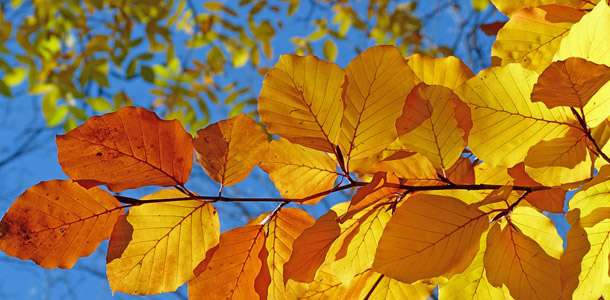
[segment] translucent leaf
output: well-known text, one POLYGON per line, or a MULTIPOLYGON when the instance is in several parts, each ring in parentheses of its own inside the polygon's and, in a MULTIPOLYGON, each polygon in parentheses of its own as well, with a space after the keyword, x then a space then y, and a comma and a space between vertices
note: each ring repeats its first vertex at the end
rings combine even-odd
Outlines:
POLYGON ((589 215, 597 209, 604 207, 610 207, 610 166, 603 166, 592 180, 582 185, 580 189, 571 199, 568 204, 570 210, 580 209, 580 218, 583 218, 589 215))
MULTIPOLYGON (((261 225, 251 225, 233 229, 220 234, 220 243, 214 248, 208 251, 205 259, 194 271, 196 277, 188 283, 189 297, 195 299, 263 299, 256 291, 256 282, 259 274, 266 264, 266 257, 261 257, 260 253, 265 253, 265 232, 261 225)), ((258 286, 266 291, 267 286, 258 286)))
POLYGON ((559 106, 569 106, 579 108, 584 108, 591 98, 604 84, 610 80, 610 67, 593 63, 581 58, 571 57, 563 61, 558 61, 554 62, 542 72, 533 88, 532 97, 532 102, 544 102, 548 108, 559 106))
POLYGON ((32 260, 44 268, 71 268, 80 257, 87 256, 94 252, 101 242, 109 238, 117 218, 122 214, 123 209, 118 201, 107 192, 98 188, 86 189, 72 181, 54 180, 40 183, 30 188, 17 198, 0 222, 0 249, 8 255, 25 260, 32 260))
POLYGON ((428 85, 440 85, 448 88, 452 90, 474 76, 473 72, 458 58, 452 56, 439 58, 431 57, 419 54, 414 54, 406 58, 406 60, 408 65, 414 73, 414 86, 422 82, 428 85))
POLYGON ((314 300, 337 299, 341 299, 344 295, 346 291, 346 288, 337 277, 333 275, 327 264, 318 271, 314 279, 305 293, 299 300, 314 300))
POLYGON ((533 8, 524 8, 513 14, 509 20, 498 33, 497 38, 492 47, 492 65, 506 65, 515 62, 520 63, 523 67, 540 73, 552 62, 554 53, 559 48, 561 40, 568 35, 573 24, 579 21, 585 13, 570 7, 554 5, 546 5, 533 8))
POLYGON ((483 299, 488 299, 493 300, 500 299, 511 300, 512 298, 506 289, 494 287, 489 283, 484 267, 484 254, 486 250, 486 241, 487 233, 484 233, 481 239, 479 250, 471 264, 465 271, 452 277, 448 282, 439 286, 439 300, 483 299))
MULTIPOLYGON (((531 238, 509 224, 503 223, 503 229, 500 223, 495 223, 489 231, 487 239, 487 250, 484 256, 484 264, 488 280, 493 286, 500 287, 505 284, 514 298, 518 300, 541 299, 555 299, 560 293, 560 279, 559 260, 547 254, 544 249, 531 238)), ((501 222, 505 222, 504 218, 501 222)))
POLYGON ((5 75, 4 82, 10 87, 16 86, 23 82, 27 74, 27 69, 22 67, 14 67, 5 75))
POLYGON ((345 96, 345 110, 341 124, 341 136, 339 143, 342 153, 350 159, 358 159, 377 154, 397 138, 395 122, 402 110, 406 96, 413 87, 409 80, 413 76, 402 55, 394 46, 377 46, 368 49, 352 60, 345 70, 348 84, 345 96))
POLYGON ((578 132, 575 134, 546 141, 542 141, 530 148, 524 162, 525 166, 525 170, 531 178, 545 186, 559 186, 563 184, 583 181, 589 178, 593 175, 593 167, 591 157, 588 150, 588 140, 582 132, 578 132))
POLYGON ((330 39, 327 39, 324 43, 323 48, 323 52, 324 56, 327 61, 335 61, 338 52, 336 44, 330 39))
POLYGON ((469 148, 477 157, 493 166, 499 165, 510 167, 524 160, 529 148, 535 145, 540 141, 564 136, 570 128, 579 128, 575 120, 571 119, 572 113, 561 107, 549 109, 542 103, 531 103, 530 94, 537 76, 535 72, 525 69, 518 64, 510 65, 483 70, 479 74, 456 89, 458 96, 472 108, 473 127, 469 137, 469 148))
POLYGON ((491 0, 491 1, 497 9, 506 15, 512 18, 512 14, 517 11, 523 8, 542 6, 540 5, 555 4, 565 6, 578 7, 582 4, 580 0, 491 0))
POLYGON ((458 184, 475 184, 475 173, 473 164, 468 157, 461 156, 453 166, 446 171, 446 177, 452 182, 458 184))
MULTIPOLYGON (((213 206, 206 202, 191 200, 185 200, 168 203, 153 203, 132 207, 126 215, 120 218, 114 229, 108 248, 107 263, 108 280, 112 290, 130 294, 147 295, 174 291, 187 281, 193 279, 193 272, 199 263, 204 260, 206 251, 218 245, 219 229, 219 223, 217 213, 213 206)), ((186 197, 182 193, 176 190, 162 190, 142 198, 142 200, 153 199, 165 199, 186 197)))
POLYGON ((193 142, 196 152, 196 160, 213 180, 225 186, 237 184, 248 176, 251 170, 261 162, 268 149, 268 138, 259 125, 255 123, 253 119, 241 112, 238 116, 212 124, 203 129, 198 130, 193 142))
MULTIPOLYGON (((528 194, 525 198, 531 205, 542 211, 547 211, 553 213, 564 213, 564 206, 566 191, 558 188, 549 190, 536 191, 528 194)), ((507 170, 508 174, 514 179, 513 185, 532 186, 541 186, 541 184, 535 181, 525 172, 525 168, 523 163, 521 163, 507 170)))
POLYGON ((435 286, 422 283, 407 284, 372 271, 368 271, 358 276, 358 280, 350 285, 346 293, 342 299, 346 300, 353 299, 390 300, 400 300, 404 299, 415 300, 426 300, 431 296, 435 286))
POLYGON ((438 177, 436 170, 430 161, 423 155, 419 153, 403 151, 400 151, 378 162, 368 169, 367 173, 388 172, 392 172, 399 178, 403 179, 403 184, 410 185, 440 185, 444 184, 438 177))
POLYGON ((400 182, 398 178, 393 173, 379 172, 374 175, 370 183, 358 189, 351 200, 347 212, 340 218, 341 222, 353 217, 354 215, 372 205, 378 204, 384 200, 388 200, 397 196, 399 189, 395 187, 390 187, 386 184, 399 184, 400 182))
POLYGON ((610 276, 608 276, 610 248, 610 221, 607 211, 598 211, 591 215, 592 219, 604 219, 601 222, 584 220, 582 219, 573 224, 567 234, 567 246, 564 254, 561 259, 562 299, 573 299, 594 300, 599 299, 602 295, 602 289, 610 283, 610 276))
POLYGON ((410 197, 402 206, 398 207, 386 227, 380 240, 372 270, 406 283, 411 283, 421 279, 434 278, 440 276, 448 278, 463 271, 467 268, 478 251, 480 237, 489 225, 487 216, 477 209, 469 208, 466 203, 451 197, 421 194, 410 197))
POLYGON ((463 150, 466 146, 465 133, 458 125, 465 119, 470 118, 470 112, 466 115, 458 115, 457 110, 460 101, 450 89, 442 86, 429 86, 424 83, 420 83, 411 91, 406 100, 402 115, 397 119, 396 126, 400 140, 407 148, 425 155, 433 164, 435 168, 446 170, 450 168, 461 156, 463 150))
POLYGON ((171 186, 185 184, 191 172, 193 157, 192 138, 177 120, 167 121, 159 119, 156 114, 143 108, 125 107, 117 112, 90 118, 87 122, 64 135, 57 136, 58 156, 63 171, 71 178, 86 187, 104 184, 112 191, 117 192, 128 189, 149 185, 171 186))
MULTIPOLYGON (((318 193, 333 189, 337 175, 337 168, 335 163, 326 153, 315 150, 291 143, 285 139, 279 139, 270 143, 268 152, 260 165, 263 170, 269 174, 276 187, 284 198, 295 199, 305 198, 318 193)), ((314 204, 326 195, 308 199, 305 203, 310 204, 314 204)))
POLYGON ((278 63, 266 74, 258 101, 258 109, 263 123, 267 125, 269 133, 276 134, 287 139, 291 142, 315 149, 328 152, 334 152, 339 134, 343 105, 341 99, 345 82, 345 75, 343 70, 334 64, 325 62, 313 56, 302 57, 293 55, 282 55, 278 63))

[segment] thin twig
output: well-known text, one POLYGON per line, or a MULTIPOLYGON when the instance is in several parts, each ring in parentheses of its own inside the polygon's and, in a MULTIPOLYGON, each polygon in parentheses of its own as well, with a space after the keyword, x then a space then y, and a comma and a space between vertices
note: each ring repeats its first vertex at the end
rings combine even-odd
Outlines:
POLYGON ((590 128, 588 126, 585 121, 576 110, 572 107, 571 108, 572 113, 576 116, 576 117, 584 132, 587 137, 595 147, 597 153, 605 160, 609 163, 610 163, 610 157, 609 157, 603 152, 601 148, 591 134, 590 128))

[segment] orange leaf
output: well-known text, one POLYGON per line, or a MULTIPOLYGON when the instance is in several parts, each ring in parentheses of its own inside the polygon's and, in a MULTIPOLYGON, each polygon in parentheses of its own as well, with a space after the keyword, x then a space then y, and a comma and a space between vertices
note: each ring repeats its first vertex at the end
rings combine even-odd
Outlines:
POLYGON ((456 184, 475 184, 475 173, 473 164, 470 159, 471 158, 461 156, 460 157, 453 166, 446 171, 447 179, 456 184))
MULTIPOLYGON (((148 203, 144 205, 132 207, 125 216, 121 217, 114 230, 108 247, 107 264, 108 279, 112 290, 126 293, 143 295, 175 291, 179 287, 187 281, 193 279, 193 271, 200 262, 204 260, 207 250, 212 248, 218 244, 219 228, 219 223, 216 211, 210 203, 194 200, 187 200, 168 203, 148 203)), ((186 196, 177 190, 161 190, 141 199, 167 199, 186 196)))
POLYGON ((58 156, 63 171, 71 178, 83 186, 88 187, 104 184, 112 191, 116 192, 148 185, 171 186, 184 184, 190 175, 193 158, 192 138, 177 120, 167 121, 159 119, 155 113, 141 108, 125 107, 116 112, 90 118, 87 122, 64 135, 57 136, 58 156))
POLYGON ((337 277, 333 275, 328 265, 323 265, 317 273, 314 280, 312 281, 304 295, 299 300, 314 300, 337 299, 342 299, 346 292, 346 288, 342 283, 337 277))
POLYGON ((258 109, 263 123, 267 125, 267 129, 270 133, 278 135, 294 143, 318 150, 334 153, 340 131, 341 116, 343 112, 342 95, 346 80, 344 71, 335 64, 323 61, 314 56, 281 55, 278 63, 267 73, 263 82, 263 86, 258 99, 258 109))
MULTIPOLYGON (((269 173, 271 179, 284 198, 297 199, 305 198, 323 191, 327 191, 333 188, 337 175, 337 168, 335 163, 326 153, 308 148, 292 143, 285 139, 279 139, 270 143, 268 152, 260 166, 265 172, 269 173)), ((314 204, 325 196, 320 196, 306 201, 303 203, 314 204)))
POLYGON ((252 169, 260 163, 268 149, 268 138, 260 126, 256 124, 252 118, 242 113, 238 116, 212 124, 205 128, 197 131, 197 135, 193 141, 194 146, 197 154, 196 157, 197 161, 211 178, 224 186, 230 186, 236 184, 246 178, 252 169))
POLYGON ((54 180, 40 183, 30 188, 17 198, 0 223, 0 249, 8 255, 16 257, 23 260, 30 259, 45 268, 71 268, 78 258, 91 255, 102 241, 108 239, 118 218, 122 213, 123 209, 118 201, 108 193, 98 188, 86 189, 72 181, 54 180))
POLYGON ((448 88, 440 86, 430 86, 424 83, 420 83, 409 94, 405 103, 403 113, 397 120, 396 125, 400 140, 407 148, 425 155, 433 164, 435 168, 446 170, 452 166, 459 158, 466 145, 465 132, 457 125, 463 121, 470 121, 470 112, 466 115, 457 115, 457 104, 461 102, 457 96, 448 88))
POLYGON ((314 225, 304 230, 294 242, 293 247, 293 251, 289 259, 284 265, 284 283, 291 279, 295 281, 308 283, 313 281, 318 270, 323 263, 329 250, 333 243, 341 235, 341 229, 337 220, 337 211, 331 210, 316 220, 314 225))
POLYGON ((549 108, 560 106, 567 106, 579 108, 583 108, 600 88, 610 80, 610 67, 594 63, 581 58, 571 57, 563 61, 558 61, 554 62, 543 71, 533 89, 531 97, 533 102, 539 101, 544 103, 549 108))
POLYGON ((403 151, 399 151, 394 154, 378 162, 368 169, 366 173, 391 172, 395 174, 398 178, 402 179, 404 185, 440 185, 444 184, 437 176, 436 170, 430 161, 422 154, 414 152, 403 151))
MULTIPOLYGON (((528 194, 525 198, 531 205, 542 211, 547 211, 553 213, 564 213, 564 205, 566 190, 556 189, 549 190, 537 191, 528 194)), ((508 174, 514 179, 514 185, 533 186, 541 186, 538 182, 534 181, 525 171, 525 167, 522 162, 507 170, 508 174)))
POLYGON ((379 243, 373 267, 374 271, 406 283, 410 283, 423 279, 434 278, 440 276, 448 278, 465 270, 471 262, 478 251, 480 237, 488 227, 488 217, 477 209, 469 208, 467 204, 454 198, 435 195, 418 194, 410 197, 403 205, 397 208, 394 214, 386 226, 379 243))
POLYGON ((377 154, 396 139, 397 135, 395 127, 395 123, 404 105, 404 100, 413 86, 409 79, 414 75, 408 67, 401 53, 394 46, 376 46, 368 49, 352 60, 345 70, 348 83, 345 96, 345 109, 341 125, 341 135, 339 141, 342 153, 351 159, 358 159, 377 154))
POLYGON ((256 286, 257 277, 263 268, 263 258, 258 256, 265 246, 265 233, 261 225, 251 225, 236 228, 221 234, 219 245, 208 251, 206 258, 195 270, 196 277, 188 283, 189 297, 193 299, 262 299, 256 290, 266 290, 266 286, 256 286))
POLYGON ((387 183, 394 184, 398 184, 400 183, 397 177, 391 173, 377 172, 379 173, 374 174, 372 181, 364 186, 359 188, 351 199, 349 207, 346 213, 341 217, 340 221, 343 222, 346 220, 351 218, 359 212, 385 199, 394 198, 400 190, 398 188, 385 186, 387 183))

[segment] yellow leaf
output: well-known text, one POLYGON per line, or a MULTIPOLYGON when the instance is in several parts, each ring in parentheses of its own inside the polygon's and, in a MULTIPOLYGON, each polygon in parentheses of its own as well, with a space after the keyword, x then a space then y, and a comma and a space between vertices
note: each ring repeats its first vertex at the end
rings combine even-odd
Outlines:
POLYGON ((488 194, 486 196, 482 201, 475 203, 469 205, 471 206, 478 207, 496 203, 499 202, 504 202, 507 204, 506 207, 508 207, 508 203, 508 199, 513 190, 512 189, 512 185, 505 185, 507 186, 503 186, 496 190, 494 190, 488 194))
POLYGON ((610 243, 610 221, 608 213, 604 212, 594 212, 591 216, 595 219, 602 217, 604 220, 600 222, 594 221, 593 222, 582 219, 573 224, 567 234, 567 246, 564 254, 561 258, 562 299, 566 299, 593 300, 600 299, 604 286, 610 285, 610 277, 608 273, 609 267, 610 243))
POLYGON ((533 89, 531 97, 533 102, 544 102, 548 108, 559 106, 569 106, 579 108, 584 108, 591 98, 603 85, 610 80, 610 67, 594 63, 581 58, 574 57, 570 57, 565 60, 554 62, 543 71, 533 89))
MULTIPOLYGON (((532 205, 542 211, 547 211, 553 213, 564 213, 564 204, 566 191, 559 188, 549 190, 535 191, 529 194, 524 198, 532 205)), ((520 163, 507 170, 508 174, 514 179, 513 185, 532 186, 540 186, 542 185, 535 181, 525 172, 525 167, 523 163, 520 163)))
POLYGON ((345 96, 345 109, 341 125, 341 136, 339 140, 339 145, 343 154, 351 159, 358 159, 377 154, 397 138, 395 123, 402 110, 405 98, 413 86, 409 80, 413 75, 400 52, 394 46, 377 46, 368 49, 350 62, 345 71, 348 83, 345 96))
POLYGON ((470 113, 464 117, 456 114, 457 104, 461 102, 450 89, 440 86, 429 86, 424 83, 419 83, 408 96, 405 103, 403 113, 397 120, 396 125, 400 140, 407 148, 425 155, 433 164, 435 168, 447 170, 459 159, 463 150, 466 146, 465 133, 458 125, 463 119, 470 118, 470 113))
POLYGON ((524 162, 525 166, 525 170, 531 178, 543 185, 548 186, 558 186, 569 183, 578 182, 585 180, 591 177, 593 173, 593 167, 591 157, 589 153, 587 145, 588 140, 584 133, 574 131, 575 134, 546 141, 542 141, 530 148, 524 162))
POLYGON ((327 39, 324 43, 323 48, 323 52, 324 56, 327 61, 335 61, 335 60, 337 56, 337 47, 333 40, 331 39, 327 39))
POLYGON ((347 203, 340 204, 316 220, 314 225, 304 230, 294 242, 293 247, 293 251, 289 259, 284 265, 284 283, 291 279, 295 281, 308 283, 313 281, 318 270, 323 263, 330 248, 341 233, 341 229, 337 220, 337 216, 343 212, 347 203))
POLYGON ((479 251, 470 265, 465 271, 452 277, 448 282, 444 283, 439 286, 439 300, 483 299, 488 299, 493 300, 500 299, 511 300, 512 298, 507 290, 492 286, 487 279, 486 273, 484 267, 484 254, 486 250, 486 241, 487 233, 484 233, 480 242, 479 251))
POLYGON ((558 234, 555 226, 552 220, 535 209, 530 207, 518 206, 512 212, 510 216, 513 225, 517 227, 521 233, 532 239, 534 241, 550 256, 559 260, 563 252, 563 240, 558 234))
POLYGON ((463 202, 451 197, 421 194, 412 196, 401 206, 396 211, 386 226, 379 243, 373 267, 374 271, 406 283, 411 283, 421 279, 426 279, 441 276, 448 278, 465 270, 471 262, 478 250, 480 236, 488 227, 488 217, 477 209, 470 208, 463 202))
MULTIPOLYGON (((292 143, 285 139, 281 139, 270 142, 269 151, 259 166, 266 172, 269 173, 271 179, 284 198, 297 199, 305 198, 332 189, 338 174, 335 162, 325 153, 298 145, 292 143)), ((314 204, 325 196, 321 196, 309 199, 305 203, 310 204, 314 204)))
POLYGON ((598 64, 610 65, 610 59, 606 55, 610 50, 610 45, 607 43, 610 38, 610 9, 606 1, 599 1, 590 13, 582 17, 571 29, 568 35, 561 41, 561 45, 555 55, 554 60, 564 60, 570 57, 579 57, 598 64))
POLYGON ((349 284, 356 275, 370 269, 373 263, 379 240, 384 229, 392 214, 387 206, 378 206, 363 214, 358 214, 357 223, 358 228, 349 234, 349 238, 344 239, 339 252, 341 257, 334 257, 337 259, 330 264, 330 267, 334 274, 345 284, 349 284))
POLYGON ((564 136, 570 128, 579 128, 575 120, 570 118, 572 114, 562 107, 548 109, 543 103, 531 103, 530 98, 530 93, 537 76, 535 72, 525 69, 518 64, 510 65, 483 70, 476 76, 457 88, 456 92, 472 109, 473 126, 469 138, 469 149, 480 159, 493 166, 499 165, 511 167, 525 159, 528 149, 541 141, 564 136))
POLYGON ((584 13, 574 8, 556 5, 546 5, 538 7, 522 9, 514 13, 506 24, 499 30, 497 38, 492 47, 492 65, 506 65, 515 62, 522 64, 526 68, 540 73, 552 62, 554 53, 559 47, 561 40, 567 36, 573 24, 580 20, 584 13))
POLYGON ((580 209, 580 218, 586 217, 596 210, 597 208, 606 207, 610 207, 610 166, 603 166, 592 180, 582 185, 580 189, 571 199, 568 204, 570 210, 580 209))
MULTIPOLYGON (((167 203, 148 203, 144 205, 132 207, 126 215, 120 218, 112 234, 108 249, 107 262, 107 271, 109 283, 112 290, 126 293, 144 295, 171 292, 193 278, 193 272, 199 263, 203 261, 206 256, 206 251, 218 245, 219 223, 216 211, 212 205, 206 202, 191 200, 167 203)), ((161 190, 141 199, 167 199, 186 196, 177 190, 161 190)))
MULTIPOLYGON (((591 134, 593 138, 600 147, 602 152, 606 154, 610 153, 610 143, 607 142, 610 140, 610 119, 607 119, 601 123, 597 126, 591 129, 591 134)), ((602 156, 598 156, 594 158, 594 167, 599 170, 603 166, 610 162, 606 161, 602 156)))
POLYGON ((346 80, 344 71, 335 64, 325 62, 314 56, 303 57, 292 55, 282 55, 278 63, 268 72, 263 82, 263 86, 258 99, 258 110, 261 116, 261 122, 267 125, 267 129, 270 133, 278 135, 294 143, 318 150, 329 152, 334 152, 340 132, 340 125, 343 112, 342 94, 346 80))
POLYGON ((407 284, 372 271, 366 271, 356 279, 350 285, 343 298, 344 300, 357 299, 382 300, 400 300, 404 299, 413 300, 424 300, 429 298, 434 290, 435 286, 422 283, 407 284))
POLYGON ((303 300, 317 300, 336 299, 340 299, 344 295, 346 291, 346 287, 342 284, 340 280, 332 274, 328 265, 323 265, 317 273, 314 280, 310 284, 308 289, 303 296, 298 299, 303 300))
POLYGON ((553 4, 564 6, 568 6, 576 8, 579 8, 583 1, 577 0, 491 0, 491 1, 497 9, 506 15, 512 18, 512 14, 517 11, 523 8, 531 7, 535 7, 544 5, 553 4))
POLYGON ((403 151, 400 151, 378 162, 369 168, 366 173, 391 172, 401 179, 403 179, 403 184, 408 185, 442 185, 443 183, 438 177, 435 169, 431 162, 423 155, 419 153, 403 151))
POLYGON ((484 255, 484 264, 487 274, 487 278, 492 285, 498 287, 505 285, 516 300, 543 299, 555 299, 561 294, 559 260, 547 254, 544 249, 531 238, 507 223, 505 218, 491 226, 487 239, 487 249, 484 255))
POLYGON ((97 188, 86 189, 72 181, 52 180, 54 181, 41 182, 27 190, 17 198, 0 222, 0 249, 6 254, 23 260, 30 259, 45 268, 71 268, 78 259, 92 254, 102 241, 108 239, 118 218, 122 214, 123 209, 118 201, 107 192, 97 188))
POLYGON ((224 186, 230 186, 238 183, 247 177, 252 169, 260 163, 268 149, 268 138, 260 126, 256 124, 252 118, 242 113, 235 117, 212 124, 205 128, 197 131, 197 134, 193 142, 196 152, 196 157, 197 161, 211 178, 224 186))
POLYGON ((220 244, 208 251, 204 261, 199 264, 194 272, 196 276, 188 284, 189 297, 193 299, 264 299, 257 293, 257 289, 263 288, 266 292, 267 286, 257 286, 257 277, 266 264, 266 257, 260 257, 260 254, 265 252, 265 232, 260 224, 234 228, 220 235, 220 244))
POLYGON ((473 72, 458 58, 452 56, 439 58, 435 58, 419 54, 414 54, 406 58, 406 60, 408 65, 414 73, 414 86, 422 82, 428 85, 440 85, 448 88, 452 90, 474 76, 473 72))

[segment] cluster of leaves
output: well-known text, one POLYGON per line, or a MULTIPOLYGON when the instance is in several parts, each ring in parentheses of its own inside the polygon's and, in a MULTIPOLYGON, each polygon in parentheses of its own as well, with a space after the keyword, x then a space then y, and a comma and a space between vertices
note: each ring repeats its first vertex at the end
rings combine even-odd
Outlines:
POLYGON ((420 33, 422 26, 413 12, 416 4, 389 6, 388 1, 372 0, 368 2, 367 17, 352 8, 354 1, 338 1, 334 4, 312 1, 309 16, 296 15, 301 1, 287 0, 276 4, 261 0, 243 0, 232 5, 217 1, 205 1, 204 5, 187 0, 157 2, 153 1, 83 1, 11 1, 11 7, 3 5, 0 14, 1 68, 5 75, 0 81, 0 93, 8 97, 24 92, 23 85, 28 93, 41 96, 43 113, 49 127, 62 125, 67 132, 86 120, 89 115, 114 111, 123 106, 133 104, 130 86, 135 82, 148 88, 155 97, 151 107, 163 107, 165 117, 178 119, 191 131, 207 125, 209 118, 208 108, 211 103, 233 105, 232 116, 256 104, 255 95, 248 84, 226 80, 221 77, 228 70, 239 69, 249 64, 252 75, 265 74, 269 60, 273 57, 272 39, 285 26, 300 26, 303 37, 293 37, 292 42, 297 53, 312 53, 314 43, 323 44, 323 52, 328 60, 334 60, 338 52, 336 41, 345 40, 350 29, 362 32, 366 39, 396 44, 406 53, 407 49, 419 51, 438 48, 425 45, 420 33), (370 24, 363 20, 374 17, 376 21, 370 24))
POLYGON ((46 268, 70 268, 79 257, 88 255, 108 237, 107 272, 111 290, 134 294, 152 294, 173 291, 186 282, 192 299, 426 299, 438 284, 440 299, 596 299, 610 296, 610 217, 610 158, 608 154, 610 134, 610 42, 610 8, 606 2, 561 1, 532 8, 531 1, 493 1, 510 19, 500 31, 493 48, 494 66, 476 75, 456 57, 436 58, 415 54, 406 58, 393 46, 375 46, 364 51, 343 68, 312 56, 283 55, 266 76, 258 100, 258 112, 267 132, 280 138, 273 141, 253 119, 243 113, 200 129, 194 139, 177 120, 163 121, 150 111, 132 106, 94 118, 57 139, 59 164, 72 180, 42 182, 27 190, 14 203, 0 223, 0 248, 9 255, 31 260, 46 268), (278 201, 277 208, 221 235, 214 203, 224 201, 278 201), (256 165, 269 174, 282 198, 232 198, 223 196, 223 188, 244 180, 256 165), (286 204, 314 204, 328 194, 354 188, 352 200, 338 204, 316 220, 303 211, 286 204), (197 162, 221 188, 218 195, 199 195, 185 188, 193 163, 193 151, 197 162), (565 250, 554 224, 543 212, 565 213, 571 226, 565 250), (99 188, 103 184, 113 193, 150 185, 170 187, 139 199, 110 194, 99 188), (574 194, 564 212, 566 191, 579 189, 574 194))

